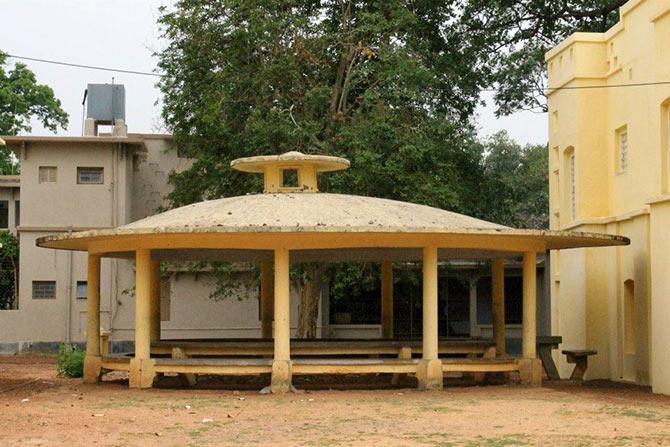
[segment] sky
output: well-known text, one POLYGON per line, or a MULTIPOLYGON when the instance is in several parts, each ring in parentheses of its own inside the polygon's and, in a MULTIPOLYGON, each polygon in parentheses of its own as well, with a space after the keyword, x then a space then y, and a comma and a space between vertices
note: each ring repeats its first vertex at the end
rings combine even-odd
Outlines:
MULTIPOLYGON (((72 63, 150 72, 157 66, 153 53, 161 49, 157 20, 159 6, 168 0, 0 0, 0 50, 13 55, 61 61, 72 63)), ((59 131, 60 135, 80 135, 82 130, 82 105, 83 93, 88 83, 111 83, 114 76, 114 82, 126 85, 126 122, 130 132, 147 133, 164 131, 160 118, 160 94, 153 77, 66 67, 31 61, 23 61, 34 71, 39 82, 51 86, 70 117, 70 125, 66 131, 59 131)), ((482 138, 504 129, 519 143, 547 143, 547 115, 524 112, 501 118, 495 117, 491 93, 484 93, 483 99, 489 104, 477 110, 479 133, 482 138)), ((34 121, 32 135, 47 135, 51 133, 34 121)))

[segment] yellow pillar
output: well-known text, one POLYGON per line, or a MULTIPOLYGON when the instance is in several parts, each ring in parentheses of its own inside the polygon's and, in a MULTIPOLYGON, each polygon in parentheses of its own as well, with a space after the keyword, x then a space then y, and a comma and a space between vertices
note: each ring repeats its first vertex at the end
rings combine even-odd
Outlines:
POLYGON ((381 265, 381 308, 382 338, 387 339, 393 339, 393 263, 390 261, 383 261, 381 265))
POLYGON ((523 256, 523 293, 522 338, 522 359, 520 367, 520 373, 522 382, 526 384, 536 386, 541 384, 541 364, 536 355, 536 330, 537 320, 536 316, 537 302, 536 257, 536 252, 525 252, 523 256))
POLYGON ((495 258, 492 264, 492 303, 493 325, 493 332, 496 345, 496 352, 498 356, 506 356, 505 316, 504 277, 504 258, 495 258))
POLYGON ((151 320, 151 275, 152 266, 150 249, 137 249, 136 254, 135 312, 135 355, 130 364, 129 385, 133 388, 148 388, 152 386, 155 374, 153 362, 150 358, 151 320))
POLYGON ((272 338, 273 334, 273 268, 272 261, 262 261, 261 266, 260 291, 261 331, 261 338, 266 339, 272 338))
POLYGON ((274 254, 274 321, 275 325, 274 332, 274 358, 272 367, 271 390, 274 393, 287 393, 291 388, 290 334, 290 298, 289 275, 289 250, 285 248, 276 248, 274 254))
POLYGON ((419 389, 427 390, 442 389, 443 381, 442 365, 438 357, 438 266, 437 247, 424 247, 423 252, 423 332, 422 359, 419 363, 417 370, 417 377, 419 384, 419 389))
POLYGON ((84 382, 89 383, 94 383, 100 381, 101 371, 101 356, 100 333, 100 280, 101 260, 100 255, 92 254, 88 254, 87 293, 87 331, 86 352, 84 364, 84 382))
POLYGON ((160 261, 154 260, 150 260, 150 267, 150 314, 151 318, 150 325, 150 338, 151 342, 160 340, 161 321, 160 298, 160 261))

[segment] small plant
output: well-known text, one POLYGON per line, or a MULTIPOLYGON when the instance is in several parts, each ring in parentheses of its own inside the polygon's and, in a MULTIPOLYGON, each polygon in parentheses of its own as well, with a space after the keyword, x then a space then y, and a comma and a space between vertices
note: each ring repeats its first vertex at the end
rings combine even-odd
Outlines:
POLYGON ((58 374, 70 377, 82 377, 83 375, 84 351, 78 348, 63 343, 59 345, 58 366, 58 374))

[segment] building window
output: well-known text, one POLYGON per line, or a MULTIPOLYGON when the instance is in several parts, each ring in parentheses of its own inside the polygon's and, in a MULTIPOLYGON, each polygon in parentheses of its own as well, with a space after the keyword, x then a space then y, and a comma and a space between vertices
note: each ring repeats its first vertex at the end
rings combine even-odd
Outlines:
POLYGON ((669 176, 670 166, 670 98, 666 101, 665 101, 661 110, 661 139, 662 143, 661 150, 661 156, 662 164, 661 168, 662 188, 662 193, 668 193, 670 186, 669 176))
POLYGON ((77 167, 77 184, 103 184, 103 171, 104 171, 102 167, 77 167))
POLYGON ((617 130, 616 135, 618 158, 618 172, 621 173, 626 172, 628 164, 628 136, 627 127, 625 126, 617 130))
POLYGON ((565 217, 565 221, 571 220, 573 221, 577 218, 576 205, 577 207, 576 186, 576 164, 575 151, 573 147, 568 147, 563 154, 563 194, 561 206, 561 212, 565 217))
POLYGON ((56 299, 56 281, 32 281, 32 295, 33 299, 56 299))
POLYGON ((17 200, 15 202, 15 225, 17 228, 20 224, 20 202, 21 201, 17 200))
POLYGON ((55 183, 57 180, 57 167, 53 166, 39 166, 39 183, 55 183))
POLYGON ((576 219, 576 190, 575 167, 575 156, 573 151, 569 158, 569 176, 570 192, 570 196, 571 216, 573 220, 576 219))
POLYGON ((551 120, 552 128, 552 132, 555 133, 558 131, 558 111, 553 111, 551 116, 552 116, 551 120))
POLYGON ((76 286, 76 294, 77 299, 87 299, 87 281, 77 281, 76 286))
POLYGON ((9 226, 9 216, 8 214, 9 202, 4 200, 0 200, 0 229, 7 229, 9 226))
POLYGON ((636 324, 635 299, 634 280, 629 279, 624 282, 624 349, 626 354, 636 354, 636 324))

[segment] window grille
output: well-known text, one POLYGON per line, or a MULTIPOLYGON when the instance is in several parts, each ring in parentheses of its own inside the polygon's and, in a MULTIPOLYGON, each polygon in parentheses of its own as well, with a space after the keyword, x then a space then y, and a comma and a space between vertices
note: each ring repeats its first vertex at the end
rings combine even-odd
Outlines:
POLYGON ((624 129, 619 132, 618 144, 619 148, 619 172, 624 172, 627 170, 628 158, 628 139, 627 130, 624 129))
POLYGON ((103 168, 99 167, 78 167, 77 170, 77 184, 103 184, 103 168))
POLYGON ((32 286, 32 293, 33 299, 56 299, 56 281, 33 281, 32 286))

